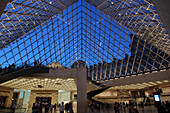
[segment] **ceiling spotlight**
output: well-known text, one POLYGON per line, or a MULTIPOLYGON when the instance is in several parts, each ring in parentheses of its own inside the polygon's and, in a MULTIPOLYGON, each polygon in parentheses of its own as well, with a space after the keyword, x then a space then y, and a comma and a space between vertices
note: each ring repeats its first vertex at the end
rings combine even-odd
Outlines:
POLYGON ((3 41, 1 42, 4 44, 7 42, 3 41))
POLYGON ((112 6, 114 3, 115 2, 111 2, 112 6))
POLYGON ((49 4, 52 4, 52 1, 50 1, 49 4))
POLYGON ((168 83, 166 82, 170 82, 167 80, 163 80, 163 82, 168 83))

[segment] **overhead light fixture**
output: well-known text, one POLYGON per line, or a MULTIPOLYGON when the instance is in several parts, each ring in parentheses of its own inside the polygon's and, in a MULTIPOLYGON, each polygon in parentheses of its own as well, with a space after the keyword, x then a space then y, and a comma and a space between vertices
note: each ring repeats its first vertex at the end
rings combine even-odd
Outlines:
POLYGON ((163 82, 168 83, 166 82, 170 82, 167 80, 163 80, 163 82))
POLYGON ((4 44, 7 42, 3 41, 1 42, 4 44))
POLYGON ((157 82, 155 83, 162 84, 162 82, 160 81, 155 81, 157 82))
POLYGON ((49 4, 52 4, 52 1, 50 1, 49 4))

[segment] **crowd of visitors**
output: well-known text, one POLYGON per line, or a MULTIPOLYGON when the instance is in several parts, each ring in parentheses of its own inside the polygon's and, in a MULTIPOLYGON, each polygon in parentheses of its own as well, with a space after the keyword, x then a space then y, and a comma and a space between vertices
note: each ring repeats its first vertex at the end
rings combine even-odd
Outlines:
MULTIPOLYGON (((33 103, 32 109, 32 113, 52 113, 54 112, 55 113, 57 109, 56 110, 57 105, 56 102, 53 106, 53 104, 48 104, 44 105, 36 103, 33 103), (44 108, 44 112, 43 111, 44 108)), ((64 113, 65 110, 65 113, 75 113, 73 111, 72 102, 68 103, 65 104, 65 106, 63 101, 60 105, 59 103, 59 107, 58 105, 60 113, 64 113)))
POLYGON ((65 110, 65 113, 74 113, 73 109, 72 102, 66 103, 65 106, 63 101, 60 106, 60 104, 59 103, 60 113, 64 113, 65 110))
POLYGON ((15 71, 15 67, 16 69, 14 62, 13 64, 8 66, 8 67, 5 66, 4 70, 1 66, 0 64, 0 75, 7 74, 15 71))
POLYGON ((111 110, 109 109, 114 109, 115 113, 119 113, 121 110, 123 112, 124 110, 124 113, 127 111, 125 110, 129 108, 129 104, 124 102, 123 103, 119 102, 121 103, 115 102, 114 104, 110 104, 106 103, 108 104, 100 103, 93 103, 89 105, 90 111, 94 112, 93 111, 95 110, 100 111, 102 109, 111 110))
POLYGON ((44 113, 53 113, 53 110, 55 113, 57 105, 56 102, 53 106, 53 104, 48 104, 44 105, 36 103, 33 103, 32 109, 32 113, 43 113, 43 107, 44 109, 44 113))
MULTIPOLYGON (((144 111, 144 107, 149 106, 147 105, 145 106, 143 103, 143 102, 139 104, 133 103, 128 103, 130 104, 123 102, 115 102, 114 104, 110 104, 96 103, 92 103, 88 105, 90 106, 88 106, 91 112, 92 113, 95 111, 95 113, 96 113, 96 111, 100 112, 100 110, 107 110, 105 111, 109 110, 108 113, 109 113, 110 110, 114 110, 114 113, 139 113, 138 109, 140 109, 143 113, 144 111)), ((156 107, 158 112, 156 113, 170 113, 170 103, 167 101, 165 102, 160 103, 156 104, 155 102, 155 107, 156 107)))
MULTIPOLYGON (((8 74, 12 72, 16 71, 27 68, 32 66, 33 65, 28 65, 26 61, 24 64, 25 65, 21 65, 16 67, 15 63, 12 63, 14 64, 7 66, 9 67, 5 66, 5 68, 2 68, 0 63, 0 75, 3 75, 8 74)), ((39 60, 35 60, 34 62, 34 66, 37 65, 41 65, 41 63, 39 63, 39 60)))
MULTIPOLYGON (((123 102, 119 102, 121 103, 115 102, 114 104, 102 103, 92 102, 94 103, 89 104, 88 107, 90 112, 88 113, 99 113, 105 111, 109 113, 111 109, 113 112, 114 113, 138 113, 140 112, 138 110, 141 110, 140 113, 141 112, 145 113, 144 107, 137 107, 138 105, 133 103, 128 103, 130 104, 123 102), (141 109, 143 109, 142 111, 141 109)), ((49 103, 44 104, 38 103, 33 103, 32 109, 32 113, 56 113, 58 111, 61 113, 74 113, 73 108, 72 102, 66 103, 63 102, 57 106, 56 102, 53 106, 53 104, 47 104, 49 103), (58 109, 57 108, 58 106, 58 109)), ((155 106, 157 109, 157 111, 152 112, 155 113, 170 113, 170 104, 167 100, 166 102, 160 102, 156 103, 155 101, 155 106)), ((13 103, 15 104, 11 105, 11 109, 13 113, 15 112, 15 108, 19 108, 17 106, 17 104, 13 103)), ((151 107, 150 105, 149 108, 151 107)), ((149 110, 151 110, 150 108, 149 110)), ((154 110, 156 110, 155 108, 154 110)))

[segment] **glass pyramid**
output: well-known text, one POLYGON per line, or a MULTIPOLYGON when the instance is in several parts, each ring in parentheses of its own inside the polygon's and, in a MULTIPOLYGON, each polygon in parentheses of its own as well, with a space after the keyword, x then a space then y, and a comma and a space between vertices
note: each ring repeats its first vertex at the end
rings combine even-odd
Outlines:
POLYGON ((60 62, 63 66, 71 68, 73 64, 83 62, 87 65, 88 76, 92 77, 95 80, 100 80, 118 77, 123 77, 129 75, 143 73, 168 68, 170 67, 170 50, 169 37, 151 0, 129 0, 125 1, 119 0, 46 0, 11 0, 6 6, 0 18, 0 63, 3 68, 14 63, 18 66, 27 62, 31 65, 37 59, 41 64, 46 65, 52 62, 60 62))

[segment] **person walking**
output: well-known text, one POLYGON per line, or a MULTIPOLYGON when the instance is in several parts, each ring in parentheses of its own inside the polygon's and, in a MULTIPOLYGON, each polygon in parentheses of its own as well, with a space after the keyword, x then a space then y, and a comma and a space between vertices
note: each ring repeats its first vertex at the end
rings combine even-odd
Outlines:
POLYGON ((38 107, 38 113, 42 113, 42 102, 38 107))
POLYGON ((61 106, 60 104, 60 113, 64 113, 64 103, 63 101, 61 106))
POLYGON ((70 101, 69 106, 69 113, 75 113, 73 111, 72 104, 70 101))
POLYGON ((39 112, 39 108, 37 103, 36 102, 35 109, 36 107, 35 113, 38 113, 39 112))
POLYGON ((35 113, 36 109, 35 103, 33 103, 32 109, 32 113, 35 113))
POLYGON ((12 106, 12 113, 15 113, 16 104, 14 103, 12 106))
POLYGON ((49 105, 48 103, 45 107, 45 113, 49 113, 49 105))
POLYGON ((68 113, 69 108, 69 104, 67 102, 65 105, 65 109, 66 113, 68 113))
POLYGON ((161 102, 155 102, 155 105, 157 109, 158 113, 168 113, 166 109, 162 104, 161 102))
POLYGON ((123 103, 123 109, 124 113, 126 113, 126 111, 125 106, 126 108, 124 101, 123 103))
POLYGON ((4 74, 6 74, 7 67, 5 66, 4 70, 4 74))
POLYGON ((129 106, 130 106, 129 113, 139 113, 137 109, 135 108, 134 107, 132 102, 129 106))
POLYGON ((53 109, 53 104, 51 104, 50 107, 51 113, 52 113, 53 109))
POLYGON ((119 104, 116 102, 115 101, 114 107, 115 113, 119 113, 119 104))
POLYGON ((0 66, 0 76, 2 71, 1 63, 0 66))
POLYGON ((54 113, 56 112, 56 108, 57 104, 55 103, 53 107, 54 107, 54 113))

